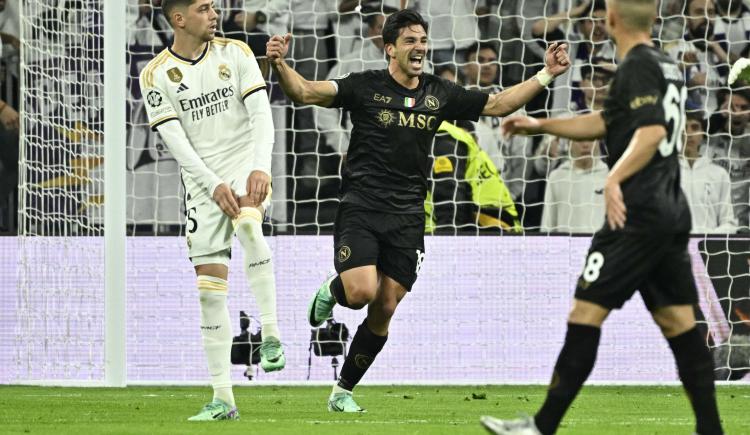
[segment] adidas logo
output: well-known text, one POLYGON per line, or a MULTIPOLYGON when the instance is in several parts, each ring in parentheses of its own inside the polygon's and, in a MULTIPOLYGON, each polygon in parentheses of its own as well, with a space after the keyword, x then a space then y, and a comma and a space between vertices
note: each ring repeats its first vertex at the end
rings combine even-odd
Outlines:
POLYGON ((189 89, 184 83, 180 83, 180 84, 176 92, 176 93, 180 93, 189 89))

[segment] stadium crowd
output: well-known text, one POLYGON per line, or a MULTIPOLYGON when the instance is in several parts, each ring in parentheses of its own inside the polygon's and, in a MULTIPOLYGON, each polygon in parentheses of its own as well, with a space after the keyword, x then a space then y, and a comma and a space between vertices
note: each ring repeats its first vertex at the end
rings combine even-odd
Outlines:
MULTIPOLYGON (((322 80, 357 71, 386 67, 381 32, 385 15, 401 7, 401 0, 217 0, 223 35, 249 43, 270 83, 272 107, 286 109, 285 124, 277 121, 276 129, 285 133, 286 168, 282 168, 286 186, 274 190, 287 198, 286 220, 297 228, 331 228, 342 168, 345 164, 350 122, 342 109, 317 109, 293 105, 279 90, 265 60, 265 44, 270 35, 291 32, 295 39, 289 59, 305 78, 322 80)), ((606 143, 573 142, 551 137, 504 139, 498 118, 484 117, 477 122, 459 124, 480 148, 474 149, 463 135, 444 132, 436 138, 431 194, 425 211, 433 216, 428 231, 537 231, 557 233, 593 233, 604 222, 602 188, 605 175, 606 143), (477 173, 464 170, 473 161, 481 161, 479 175, 491 180, 498 197, 493 201, 480 201, 483 182, 466 178, 477 173), (451 153, 445 149, 445 140, 456 144, 451 153), (451 175, 452 183, 445 183, 447 170, 451 175)), ((537 117, 554 117, 601 109, 608 92, 608 83, 618 65, 604 24, 605 4, 604 0, 462 0, 450 1, 410 0, 407 4, 430 20, 430 63, 427 70, 470 88, 493 92, 533 76, 542 68, 544 49, 549 42, 567 41, 573 67, 526 107, 526 112, 537 117)), ((742 82, 730 87, 727 81, 730 65, 750 52, 750 0, 661 0, 660 18, 653 30, 654 40, 680 64, 689 93, 682 163, 682 184, 691 205, 695 234, 750 232, 750 86, 742 82)), ((0 0, 0 36, 3 42, 3 84, 0 99, 1 179, 17 177, 18 124, 17 97, 18 16, 5 13, 18 0, 0 0)), ((129 43, 131 53, 157 53, 171 43, 171 32, 160 8, 161 0, 129 0, 129 43)), ((0 182, 0 229, 9 229, 9 217, 15 217, 14 182, 0 182)), ((131 66, 131 77, 138 78, 138 68, 131 66)))

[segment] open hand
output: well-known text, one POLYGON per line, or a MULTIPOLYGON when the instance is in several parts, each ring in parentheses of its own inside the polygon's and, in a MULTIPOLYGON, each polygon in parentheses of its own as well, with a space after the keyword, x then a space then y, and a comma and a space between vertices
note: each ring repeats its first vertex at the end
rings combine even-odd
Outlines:
POLYGON ((504 119, 502 123, 502 128, 503 136, 507 139, 515 135, 530 135, 539 133, 541 130, 541 125, 538 119, 525 116, 512 116, 504 119))
POLYGON ((626 217, 626 209, 621 188, 619 184, 608 180, 605 185, 604 190, 605 207, 607 219, 610 229, 614 231, 625 227, 626 217))

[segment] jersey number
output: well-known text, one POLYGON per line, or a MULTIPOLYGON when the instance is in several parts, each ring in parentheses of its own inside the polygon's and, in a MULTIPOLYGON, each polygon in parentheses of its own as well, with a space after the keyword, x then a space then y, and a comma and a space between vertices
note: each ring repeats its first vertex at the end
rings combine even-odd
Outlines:
POLYGON ((678 153, 681 152, 683 144, 683 131, 685 127, 685 105, 687 98, 687 87, 678 88, 673 82, 668 85, 667 91, 663 100, 663 108, 668 127, 668 136, 663 139, 659 145, 659 152, 664 157, 670 156, 676 148, 678 153))

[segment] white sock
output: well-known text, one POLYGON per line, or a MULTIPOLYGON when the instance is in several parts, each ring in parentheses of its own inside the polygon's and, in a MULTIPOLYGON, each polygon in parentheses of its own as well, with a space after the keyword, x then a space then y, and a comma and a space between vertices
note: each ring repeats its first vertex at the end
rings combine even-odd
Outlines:
POLYGON ((280 334, 277 321, 276 300, 276 290, 272 256, 270 249, 262 232, 262 216, 257 209, 249 207, 243 207, 239 216, 235 222, 235 231, 244 251, 244 263, 246 276, 260 312, 261 331, 262 339, 271 336, 280 340, 280 334))
POLYGON ((230 319, 227 306, 227 281, 213 276, 201 275, 198 278, 198 288, 200 297, 201 313, 201 332, 214 394, 214 399, 220 399, 231 406, 235 406, 230 371, 230 365, 232 338, 230 319))

